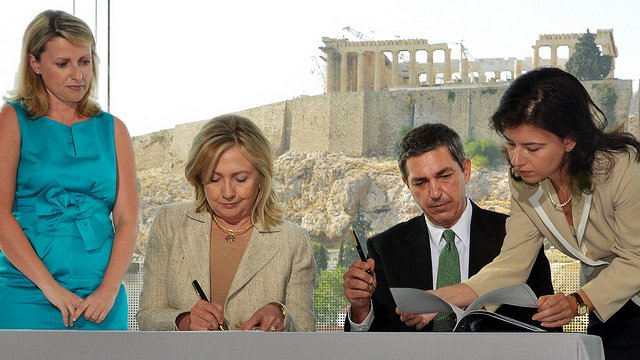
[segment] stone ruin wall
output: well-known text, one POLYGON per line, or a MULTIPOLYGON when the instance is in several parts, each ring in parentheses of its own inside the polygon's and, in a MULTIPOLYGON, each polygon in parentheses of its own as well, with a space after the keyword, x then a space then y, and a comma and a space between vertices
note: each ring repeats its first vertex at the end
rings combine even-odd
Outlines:
MULTIPOLYGON (((406 130, 425 123, 441 122, 451 127, 459 133, 462 140, 488 138, 499 141, 499 137, 489 127, 489 120, 508 84, 493 85, 421 88, 412 90, 350 92, 301 97, 238 112, 256 122, 271 142, 278 156, 288 151, 342 153, 352 157, 369 156, 393 157, 402 129, 406 130)), ((615 112, 616 121, 609 126, 627 122, 632 98, 632 80, 608 80, 601 81, 590 81, 583 83, 597 104, 603 85, 614 89, 617 97, 615 112)), ((179 125, 172 131, 173 139, 170 151, 180 158, 185 159, 194 136, 205 121, 179 125)), ((637 117, 633 117, 634 122, 626 125, 628 130, 638 137, 637 117)))

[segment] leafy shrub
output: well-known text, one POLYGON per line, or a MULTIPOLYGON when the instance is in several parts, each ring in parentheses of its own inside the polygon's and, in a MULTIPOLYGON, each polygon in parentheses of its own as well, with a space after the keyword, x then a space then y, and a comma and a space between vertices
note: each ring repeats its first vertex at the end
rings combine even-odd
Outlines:
POLYGON ((495 88, 485 88, 480 91, 480 93, 483 95, 488 94, 492 95, 497 93, 497 89, 495 88))
POLYGON ((314 257, 316 262, 317 267, 316 269, 318 274, 322 270, 326 270, 328 263, 328 252, 326 248, 323 244, 314 241, 312 244, 314 253, 314 257))
POLYGON ((465 154, 471 159, 474 166, 483 168, 500 166, 505 164, 505 159, 499 146, 490 139, 482 139, 478 140, 470 140, 465 143, 465 154))
POLYGON ((317 283, 314 295, 314 311, 317 319, 317 323, 335 326, 342 324, 338 324, 338 313, 349 304, 343 292, 343 276, 347 269, 339 266, 331 270, 322 270, 317 277, 317 283))

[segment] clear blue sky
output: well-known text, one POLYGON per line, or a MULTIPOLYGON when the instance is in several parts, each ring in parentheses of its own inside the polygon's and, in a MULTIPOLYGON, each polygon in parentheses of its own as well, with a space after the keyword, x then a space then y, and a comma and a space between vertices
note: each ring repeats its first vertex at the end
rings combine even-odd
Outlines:
MULTIPOLYGON (((322 36, 341 37, 348 35, 341 28, 349 26, 377 39, 422 38, 432 42, 458 42, 462 39, 474 58, 493 57, 531 57, 533 45, 541 33, 579 33, 589 30, 612 28, 619 53, 615 73, 618 78, 634 80, 634 92, 640 77, 640 25, 636 15, 640 13, 640 2, 620 0, 595 1, 585 0, 553 1, 549 0, 421 1, 398 0, 394 1, 371 0, 365 1, 324 0, 316 2, 285 0, 255 1, 234 1, 186 0, 170 2, 153 2, 138 0, 111 0, 111 112, 123 119, 134 136, 185 123, 207 119, 220 114, 322 92, 321 78, 311 72, 317 68, 311 57, 319 55, 322 36)), ((4 18, 0 25, 0 43, 4 51, 0 63, 0 93, 12 88, 24 28, 37 13, 50 7, 73 12, 73 0, 22 0, 2 3, 0 10, 4 18)), ((101 58, 100 101, 106 109, 106 0, 98 0, 98 42, 101 58)), ((95 27, 94 0, 76 0, 76 14, 95 27)))

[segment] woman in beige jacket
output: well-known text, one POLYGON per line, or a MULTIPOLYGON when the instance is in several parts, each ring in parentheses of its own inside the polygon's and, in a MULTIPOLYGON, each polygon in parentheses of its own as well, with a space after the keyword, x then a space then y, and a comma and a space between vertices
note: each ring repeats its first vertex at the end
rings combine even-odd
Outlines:
POLYGON ((315 318, 313 312, 313 297, 316 269, 308 233, 300 227, 284 220, 272 186, 273 164, 273 153, 267 139, 250 120, 236 115, 224 115, 212 120, 204 126, 194 140, 185 171, 186 177, 195 188, 196 204, 182 203, 165 206, 158 211, 151 230, 144 267, 144 282, 137 319, 141 330, 220 330, 225 329, 275 331, 315 331, 315 318), (202 287, 200 295, 194 288, 194 280, 202 287))
MULTIPOLYGON (((558 68, 539 68, 518 77, 504 94, 499 107, 492 117, 492 126, 504 138, 511 167, 511 214, 506 224, 507 233, 500 254, 472 278, 460 284, 435 290, 437 294, 459 306, 466 306, 480 295, 501 287, 523 283, 531 270, 537 251, 545 238, 557 249, 581 263, 581 286, 576 292, 568 294, 561 292, 539 298, 538 313, 532 317, 547 327, 558 327, 569 323, 576 315, 589 315, 587 334, 601 336, 606 359, 636 359, 640 353, 640 250, 640 142, 629 133, 605 132, 606 118, 577 78, 558 68)), ((409 326, 431 321, 433 314, 422 315, 406 314, 401 317, 409 326)))

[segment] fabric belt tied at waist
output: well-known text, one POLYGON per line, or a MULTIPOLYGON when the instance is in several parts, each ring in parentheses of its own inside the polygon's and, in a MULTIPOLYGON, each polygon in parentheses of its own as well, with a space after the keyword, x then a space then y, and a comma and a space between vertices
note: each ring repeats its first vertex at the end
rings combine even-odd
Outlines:
POLYGON ((92 224, 92 218, 98 218, 102 216, 108 216, 109 210, 105 204, 100 200, 85 194, 72 192, 68 192, 59 186, 46 189, 37 196, 35 204, 35 210, 37 217, 36 229, 43 235, 70 234, 75 234, 74 226, 80 234, 87 250, 94 250, 100 248, 105 239, 104 236, 97 237, 92 224))

